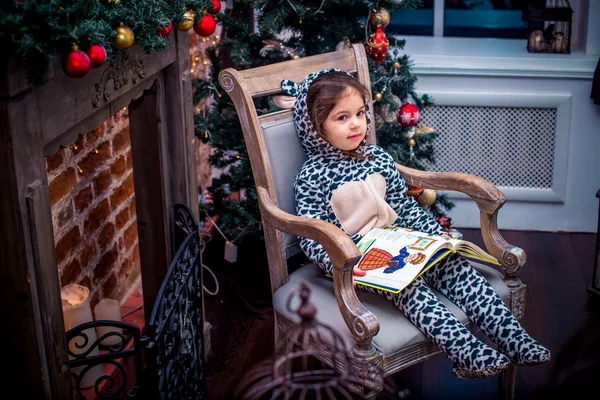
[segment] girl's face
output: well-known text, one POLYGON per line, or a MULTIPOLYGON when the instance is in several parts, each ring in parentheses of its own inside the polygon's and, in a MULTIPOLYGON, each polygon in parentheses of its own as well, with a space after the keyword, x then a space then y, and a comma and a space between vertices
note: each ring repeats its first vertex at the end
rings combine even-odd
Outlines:
POLYGON ((367 122, 365 112, 365 105, 364 100, 360 94, 354 90, 348 90, 343 94, 322 125, 325 137, 329 143, 340 150, 351 151, 357 148, 366 135, 367 129, 367 122))

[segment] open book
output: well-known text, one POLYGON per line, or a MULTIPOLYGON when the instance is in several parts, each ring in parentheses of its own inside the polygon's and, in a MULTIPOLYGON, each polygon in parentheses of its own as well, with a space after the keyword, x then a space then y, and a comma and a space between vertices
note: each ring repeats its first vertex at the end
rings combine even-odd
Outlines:
POLYGON ((375 228, 370 231, 358 242, 357 246, 363 255, 358 265, 360 269, 366 271, 366 276, 354 276, 354 281, 358 284, 369 286, 394 293, 398 293, 424 272, 452 253, 458 253, 466 257, 476 259, 490 263, 500 265, 497 259, 478 246, 468 241, 442 237, 392 225, 381 228, 375 228))

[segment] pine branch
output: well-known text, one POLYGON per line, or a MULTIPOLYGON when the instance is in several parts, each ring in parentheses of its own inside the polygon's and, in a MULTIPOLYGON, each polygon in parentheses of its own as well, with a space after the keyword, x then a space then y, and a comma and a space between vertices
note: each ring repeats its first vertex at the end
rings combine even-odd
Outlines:
POLYGON ((122 23, 133 30, 136 43, 147 53, 166 50, 166 39, 157 34, 157 30, 169 20, 175 24, 181 21, 184 13, 189 9, 195 10, 198 18, 212 5, 212 0, 121 0, 119 6, 104 0, 26 0, 22 2, 9 0, 0 3, 0 25, 1 53, 6 56, 17 56, 25 59, 29 68, 28 73, 31 84, 41 84, 48 64, 48 57, 62 58, 76 45, 82 49, 94 44, 102 45, 107 50, 107 62, 113 62, 113 41, 116 35, 113 28, 122 23))

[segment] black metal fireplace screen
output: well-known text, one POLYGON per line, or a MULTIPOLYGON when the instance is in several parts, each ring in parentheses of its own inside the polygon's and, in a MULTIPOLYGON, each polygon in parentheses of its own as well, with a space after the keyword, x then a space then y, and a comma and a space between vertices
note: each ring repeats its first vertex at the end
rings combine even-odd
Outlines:
POLYGON ((200 240, 197 222, 189 207, 178 203, 175 207, 175 243, 177 250, 163 281, 144 335, 140 339, 140 329, 136 326, 125 322, 107 321, 94 321, 75 327, 66 333, 68 343, 75 349, 86 349, 79 353, 69 350, 70 359, 69 364, 74 383, 73 388, 76 397, 89 399, 91 389, 95 398, 125 399, 143 397, 167 399, 203 399, 205 390, 202 291, 200 259, 200 240), (108 335, 121 337, 120 343, 115 346, 103 346, 101 355, 97 350, 107 335, 102 336, 89 346, 86 331, 99 326, 111 326, 123 331, 112 332, 108 335), (85 375, 92 374, 94 367, 112 365, 113 375, 100 374, 91 387, 84 388, 85 375), (125 367, 131 359, 135 360, 133 369, 125 367), (141 344, 145 349, 145 366, 143 365, 141 344), (133 370, 136 375, 135 380, 127 374, 133 370))

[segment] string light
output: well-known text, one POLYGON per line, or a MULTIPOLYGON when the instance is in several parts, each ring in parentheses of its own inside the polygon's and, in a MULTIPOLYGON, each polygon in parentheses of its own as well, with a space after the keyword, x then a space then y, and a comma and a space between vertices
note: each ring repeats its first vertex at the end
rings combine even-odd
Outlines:
POLYGON ((191 69, 190 72, 193 73, 194 71, 194 69, 191 69))
POLYGON ((127 110, 127 109, 126 105, 124 108, 123 106, 123 111, 127 110))
POLYGON ((83 171, 78 165, 77 169, 78 168, 79 173, 83 173, 83 171))
POLYGON ((208 65, 208 61, 204 60, 206 61, 203 61, 203 65, 208 65))
POLYGON ((77 150, 78 149, 76 145, 74 143, 72 146, 74 150, 77 150))
POLYGON ((97 148, 94 148, 95 155, 96 154, 100 153, 99 152, 97 148))
POLYGON ((199 61, 199 57, 195 57, 194 59, 195 61, 199 61))

